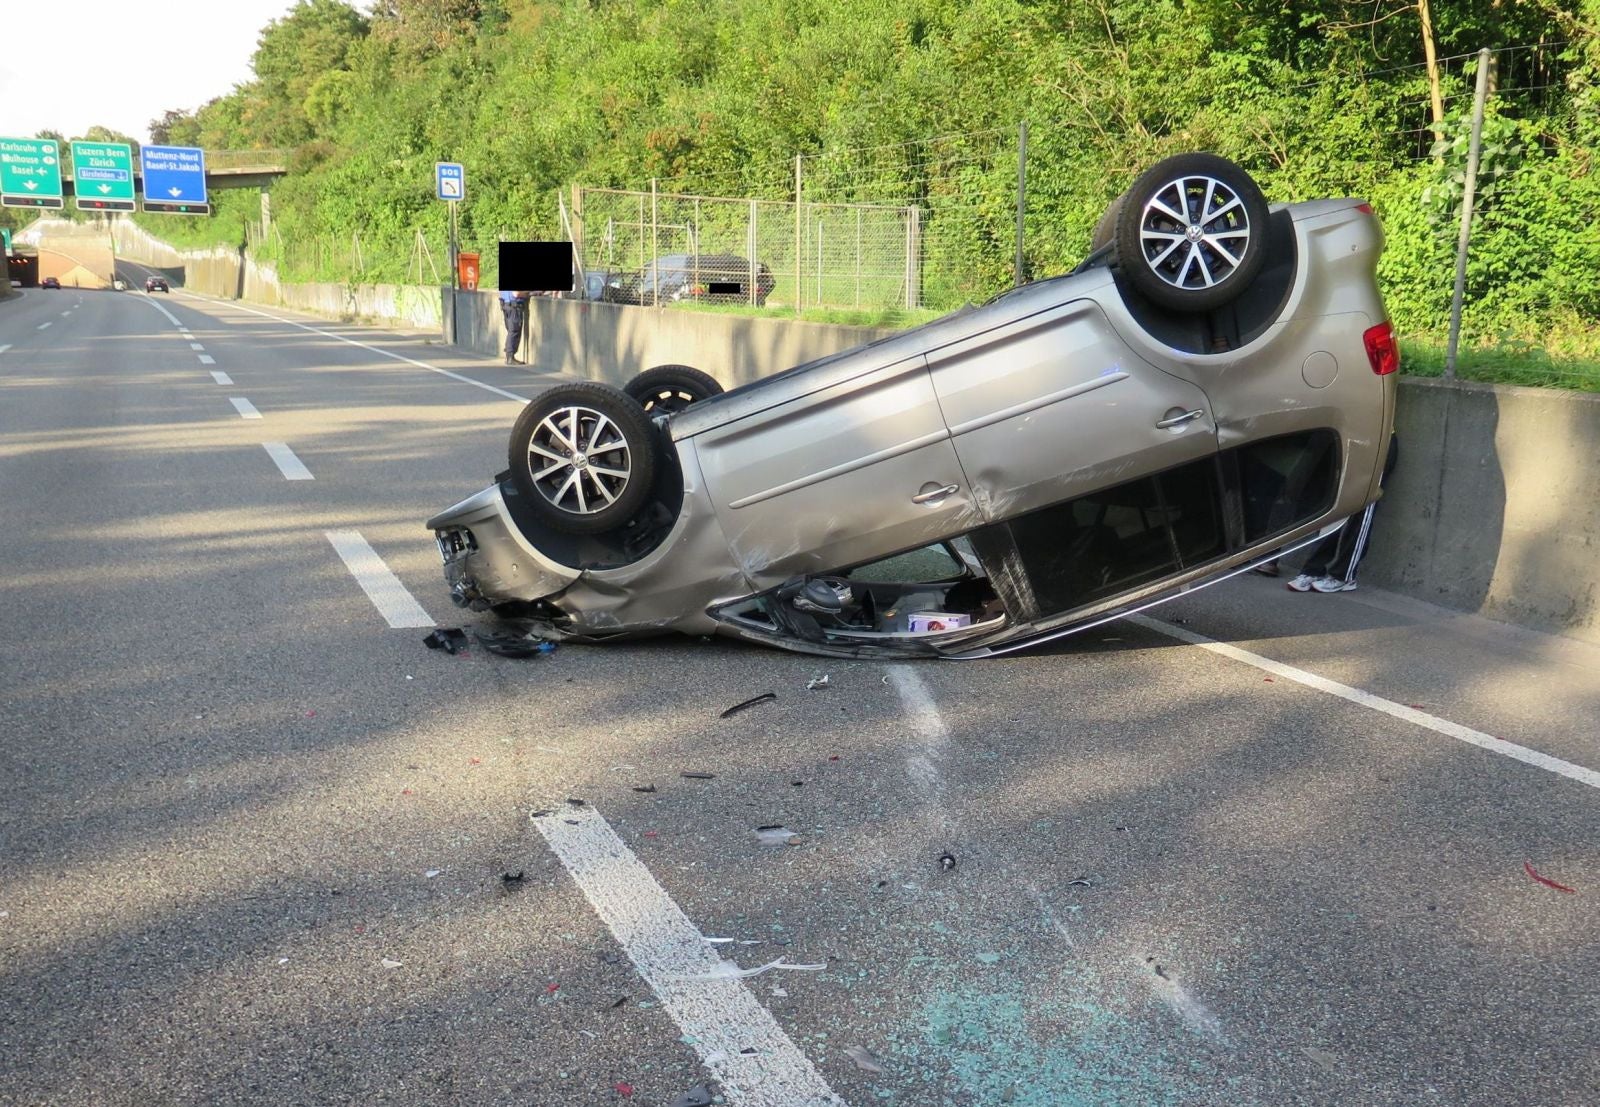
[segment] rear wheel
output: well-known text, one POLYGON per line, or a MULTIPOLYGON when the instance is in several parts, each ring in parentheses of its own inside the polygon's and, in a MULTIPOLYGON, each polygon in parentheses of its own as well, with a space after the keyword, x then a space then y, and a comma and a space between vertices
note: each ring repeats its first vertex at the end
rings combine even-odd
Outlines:
POLYGON ((722 385, 707 373, 686 365, 671 364, 656 367, 642 372, 625 385, 623 391, 639 403, 648 414, 673 413, 724 391, 722 385))
POLYGON ((656 445, 650 420, 638 403, 621 390, 594 381, 557 385, 537 395, 523 410, 513 429, 508 451, 511 482, 525 501, 530 512, 553 529, 572 534, 595 534, 627 523, 644 505, 651 492, 657 466, 656 445))
POLYGON ((1235 299, 1253 281, 1265 262, 1268 211, 1265 198, 1249 174, 1232 162, 1209 153, 1191 153, 1164 159, 1140 176, 1118 202, 1114 228, 1119 268, 1135 289, 1156 304, 1179 311, 1200 312, 1215 309, 1235 299))

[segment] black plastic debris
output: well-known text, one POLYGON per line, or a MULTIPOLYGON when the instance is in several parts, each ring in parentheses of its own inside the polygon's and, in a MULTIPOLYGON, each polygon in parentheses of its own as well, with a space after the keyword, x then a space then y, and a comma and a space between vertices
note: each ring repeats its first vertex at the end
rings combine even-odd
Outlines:
POLYGON ((627 995, 623 995, 609 1005, 611 1009, 616 1009, 621 1007, 627 1003, 629 998, 627 995))
POLYGON ((711 1093, 704 1084, 697 1084, 670 1102, 669 1107, 711 1107, 713 1100, 711 1093))
POLYGON ((515 627, 507 630, 488 630, 474 627, 473 636, 485 649, 497 655, 510 658, 522 658, 552 653, 558 647, 556 643, 526 628, 515 627))
POLYGON ((449 654, 454 655, 467 648, 466 636, 464 631, 458 628, 437 628, 424 637, 423 642, 428 649, 442 649, 449 654))
POLYGON ((939 859, 940 866, 945 871, 953 870, 956 866, 956 861, 952 854, 947 853, 942 855, 939 859))
POLYGON ((728 718, 746 709, 762 703, 776 700, 776 692, 769 691, 732 706, 721 712, 720 718, 728 718))
POLYGON ((509 888, 520 886, 525 880, 525 870, 519 870, 514 873, 510 872, 503 872, 500 879, 503 886, 509 888))
POLYGON ((567 797, 566 803, 573 806, 580 807, 586 806, 586 802, 583 798, 567 797))
POLYGON ((639 793, 654 793, 658 790, 653 783, 648 785, 633 786, 632 791, 639 793))
POLYGON ((707 780, 715 779, 715 774, 709 772, 699 771, 685 771, 680 773, 681 777, 686 779, 707 780))
POLYGON ((1077 878, 1067 882, 1067 886, 1071 887, 1075 886, 1088 888, 1092 887, 1092 882, 1086 878, 1077 878))
POLYGON ((548 817, 553 813, 547 809, 540 809, 532 812, 530 816, 532 818, 548 817))

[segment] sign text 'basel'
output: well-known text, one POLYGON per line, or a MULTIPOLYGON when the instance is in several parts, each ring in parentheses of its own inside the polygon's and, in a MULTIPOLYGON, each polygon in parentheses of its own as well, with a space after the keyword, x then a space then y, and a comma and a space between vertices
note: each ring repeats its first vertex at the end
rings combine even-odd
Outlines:
POLYGON ((58 143, 49 139, 0 137, 0 205, 13 207, 52 208, 58 209, 64 206, 58 143))

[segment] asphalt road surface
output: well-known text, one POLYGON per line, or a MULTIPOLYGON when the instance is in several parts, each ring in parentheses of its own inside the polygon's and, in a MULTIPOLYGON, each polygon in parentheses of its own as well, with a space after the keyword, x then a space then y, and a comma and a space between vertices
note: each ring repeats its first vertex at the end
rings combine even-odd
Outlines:
POLYGON ((0 498, 8 549, 0 585, 0 1104, 673 1104, 699 1085, 733 1105, 1592 1105, 1600 1102, 1600 737, 1600 651, 1377 594, 1293 595, 1266 578, 1243 578, 1049 648, 980 663, 839 663, 690 637, 561 650, 526 660, 424 649, 428 628, 468 622, 450 605, 425 517, 481 488, 499 467, 518 401, 550 379, 397 334, 174 293, 35 291, 0 304, 0 498), (724 719, 722 709, 768 690, 777 698, 724 719))

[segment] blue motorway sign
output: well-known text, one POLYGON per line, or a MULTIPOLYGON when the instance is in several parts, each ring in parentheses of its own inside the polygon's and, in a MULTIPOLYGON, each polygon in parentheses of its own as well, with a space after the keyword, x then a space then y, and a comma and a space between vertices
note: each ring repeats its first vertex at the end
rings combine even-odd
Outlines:
POLYGON ((450 201, 459 201, 465 199, 465 178, 463 166, 459 163, 438 162, 436 166, 436 194, 438 199, 450 201))
POLYGON ((145 145, 140 150, 144 208, 148 212, 188 214, 208 214, 210 210, 206 184, 204 154, 200 148, 145 145))

